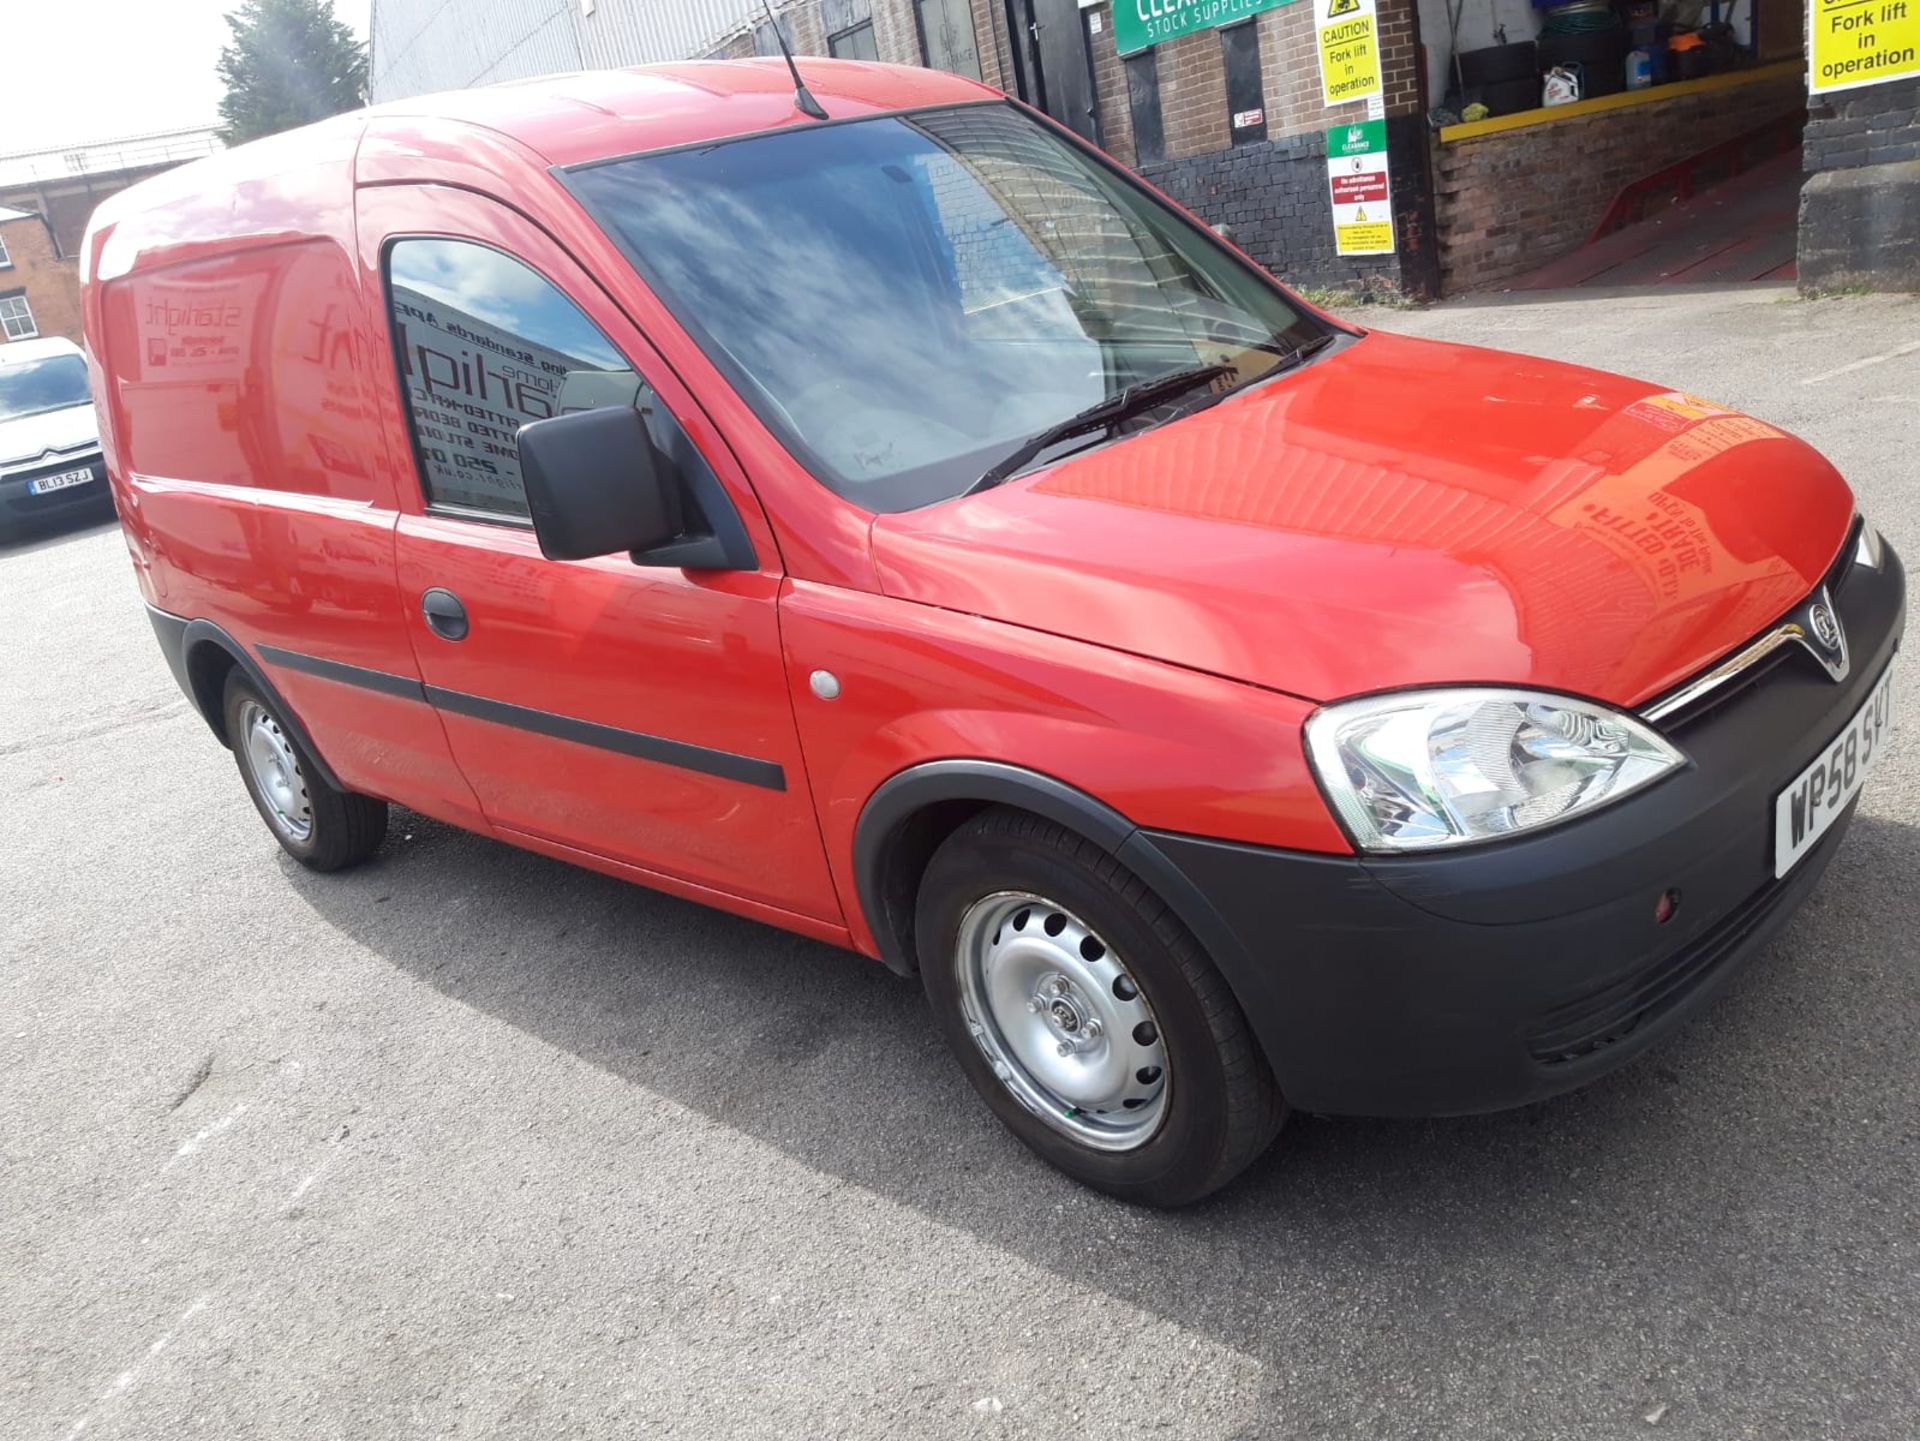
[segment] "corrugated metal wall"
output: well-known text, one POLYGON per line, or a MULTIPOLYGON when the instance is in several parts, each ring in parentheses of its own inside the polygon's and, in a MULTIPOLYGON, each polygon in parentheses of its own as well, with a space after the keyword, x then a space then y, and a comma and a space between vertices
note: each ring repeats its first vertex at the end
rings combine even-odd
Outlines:
MULTIPOLYGON (((372 0, 370 98, 377 101, 580 68, 602 68, 701 57, 763 15, 760 0, 592 0, 592 14, 581 14, 581 0, 372 0)), ((789 7, 775 0, 776 12, 789 7)))
MULTIPOLYGON (((675 4, 655 0, 594 0, 594 13, 576 20, 582 52, 588 66, 605 67, 696 58, 711 52, 723 38, 763 15, 759 0, 675 0, 675 4)), ((776 2, 775 10, 786 8, 776 2)))
POLYGON ((374 0, 370 18, 371 58, 370 90, 373 101, 399 99, 432 91, 464 87, 582 68, 582 53, 576 29, 577 0, 374 0))

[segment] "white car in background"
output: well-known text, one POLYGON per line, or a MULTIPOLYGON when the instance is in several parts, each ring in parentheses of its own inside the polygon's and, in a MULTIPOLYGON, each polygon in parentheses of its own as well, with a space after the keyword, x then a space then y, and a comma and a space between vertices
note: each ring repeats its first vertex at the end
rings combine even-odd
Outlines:
POLYGON ((22 523, 84 511, 102 514, 111 506, 84 354, 78 345, 61 337, 0 343, 0 537, 18 529, 22 523))

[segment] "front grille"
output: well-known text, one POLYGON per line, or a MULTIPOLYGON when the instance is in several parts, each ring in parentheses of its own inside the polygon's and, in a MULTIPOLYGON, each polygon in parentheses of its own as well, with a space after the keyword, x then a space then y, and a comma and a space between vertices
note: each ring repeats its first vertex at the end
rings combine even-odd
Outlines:
MULTIPOLYGON (((1753 689, 1779 665, 1810 660, 1803 649, 1796 644, 1779 647, 1756 660, 1750 666, 1689 703, 1660 716, 1659 725, 1664 733, 1675 737, 1753 689)), ((1822 580, 1845 625, 1844 590, 1854 570, 1855 555, 1864 520, 1856 516, 1838 554, 1822 580)), ((1677 694, 1693 683, 1692 677, 1667 694, 1677 694)), ((1643 709, 1658 713, 1660 704, 1657 700, 1643 709)))
POLYGON ((103 464, 101 452, 97 443, 74 446, 65 452, 54 451, 30 462, 0 467, 0 479, 11 481, 26 479, 73 469, 83 465, 93 466, 98 472, 103 464))
POLYGON ((1675 1007, 1726 963, 1783 899, 1789 890, 1784 880, 1770 880, 1703 934, 1678 952, 1650 963, 1628 976, 1539 1018, 1537 1028, 1526 1037, 1534 1061, 1551 1066, 1584 1060, 1627 1038, 1636 1030, 1675 1007))

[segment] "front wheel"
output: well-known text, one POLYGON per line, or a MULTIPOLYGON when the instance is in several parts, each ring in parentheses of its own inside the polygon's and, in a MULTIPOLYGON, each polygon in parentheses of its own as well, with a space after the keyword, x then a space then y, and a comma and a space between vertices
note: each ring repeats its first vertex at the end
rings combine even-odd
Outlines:
POLYGON ((944 843, 930 862, 917 899, 916 934, 922 978, 950 1048, 988 1104, 1028 1146, 1068 1175, 1123 1199, 1157 1206, 1185 1205, 1223 1186, 1263 1151, 1285 1118, 1285 1105, 1234 997, 1193 937, 1159 899, 1111 855, 1080 836, 1024 812, 995 808, 977 815, 944 843))

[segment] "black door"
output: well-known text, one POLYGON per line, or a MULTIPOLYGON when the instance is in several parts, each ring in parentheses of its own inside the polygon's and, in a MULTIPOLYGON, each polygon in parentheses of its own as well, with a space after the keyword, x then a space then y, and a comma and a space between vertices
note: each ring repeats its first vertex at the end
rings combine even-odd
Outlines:
POLYGON ((1029 40, 1027 51, 1034 80, 1026 98, 1058 121, 1093 143, 1100 143, 1089 39, 1084 16, 1076 0, 1024 0, 1029 40))

